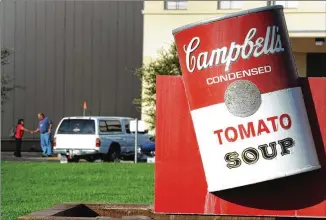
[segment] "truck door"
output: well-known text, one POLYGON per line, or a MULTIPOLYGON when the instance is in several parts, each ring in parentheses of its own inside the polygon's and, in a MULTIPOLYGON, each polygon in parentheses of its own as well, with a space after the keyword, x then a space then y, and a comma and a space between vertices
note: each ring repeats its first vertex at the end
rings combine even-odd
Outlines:
POLYGON ((124 119, 123 122, 125 131, 126 143, 128 147, 134 147, 135 141, 135 136, 132 132, 131 134, 130 127, 130 120, 126 119, 124 119))
POLYGON ((106 139, 113 140, 119 143, 122 148, 126 147, 127 143, 125 136, 123 132, 122 127, 120 120, 110 119, 101 119, 99 122, 99 128, 101 139, 106 139))

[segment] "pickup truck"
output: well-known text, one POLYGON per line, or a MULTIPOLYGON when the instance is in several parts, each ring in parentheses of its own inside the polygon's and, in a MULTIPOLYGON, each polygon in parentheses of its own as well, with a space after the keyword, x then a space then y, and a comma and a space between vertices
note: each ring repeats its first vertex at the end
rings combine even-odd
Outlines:
MULTIPOLYGON (((135 133, 130 131, 130 124, 134 119, 126 117, 84 117, 66 117, 61 120, 55 132, 53 140, 53 146, 54 152, 62 156, 67 157, 69 162, 77 162, 81 159, 85 159, 90 162, 93 162, 98 159, 102 159, 103 161, 114 162, 118 162, 123 157, 129 157, 135 155, 135 133)), ((146 132, 138 132, 137 139, 138 137, 138 145, 137 152, 141 153, 141 146, 153 143, 153 137, 146 132)))

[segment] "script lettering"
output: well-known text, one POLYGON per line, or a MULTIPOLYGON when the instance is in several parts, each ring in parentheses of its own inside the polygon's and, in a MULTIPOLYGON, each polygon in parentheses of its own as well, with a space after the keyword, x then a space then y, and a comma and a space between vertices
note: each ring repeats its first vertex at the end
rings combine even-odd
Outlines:
POLYGON ((282 44, 281 35, 277 32, 279 32, 279 27, 275 26, 268 26, 266 30, 266 36, 256 38, 257 30, 256 28, 251 28, 248 32, 242 44, 239 44, 235 42, 231 42, 230 46, 228 47, 215 48, 210 51, 201 51, 194 56, 195 52, 199 50, 201 42, 200 37, 195 37, 190 41, 188 45, 184 45, 184 51, 186 55, 186 67, 189 72, 194 72, 196 68, 198 71, 214 66, 225 65, 224 70, 226 72, 230 71, 231 64, 235 62, 240 58, 244 59, 248 59, 252 56, 259 57, 264 54, 267 55, 277 53, 285 51, 282 44))

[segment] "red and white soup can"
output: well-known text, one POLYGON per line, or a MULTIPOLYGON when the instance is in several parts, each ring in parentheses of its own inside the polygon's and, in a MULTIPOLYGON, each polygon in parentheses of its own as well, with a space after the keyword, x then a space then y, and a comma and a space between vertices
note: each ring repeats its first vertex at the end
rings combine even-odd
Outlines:
POLYGON ((231 14, 223 17, 215 18, 184 26, 173 31, 177 47, 185 88, 198 143, 209 192, 219 191, 297 174, 314 170, 320 167, 309 123, 301 89, 298 83, 298 77, 290 44, 282 6, 270 6, 231 14))

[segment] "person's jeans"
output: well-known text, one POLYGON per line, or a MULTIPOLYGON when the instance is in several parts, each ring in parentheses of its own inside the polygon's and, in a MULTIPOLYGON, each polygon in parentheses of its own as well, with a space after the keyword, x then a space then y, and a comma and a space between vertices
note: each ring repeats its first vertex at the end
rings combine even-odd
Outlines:
POLYGON ((51 136, 50 134, 46 132, 46 133, 41 134, 40 138, 42 151, 43 151, 43 155, 47 156, 51 156, 52 154, 51 136))

